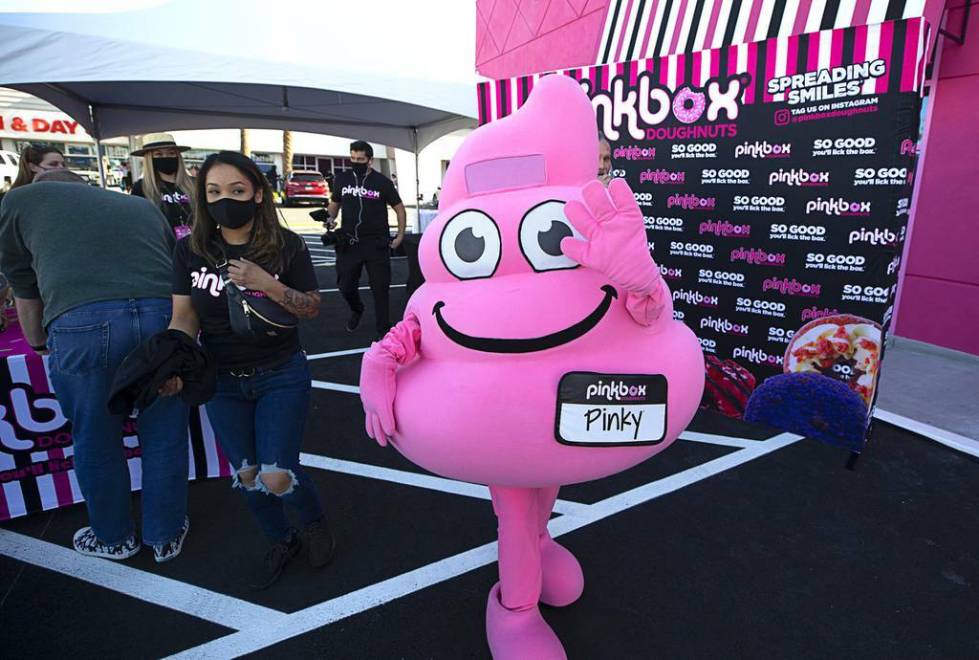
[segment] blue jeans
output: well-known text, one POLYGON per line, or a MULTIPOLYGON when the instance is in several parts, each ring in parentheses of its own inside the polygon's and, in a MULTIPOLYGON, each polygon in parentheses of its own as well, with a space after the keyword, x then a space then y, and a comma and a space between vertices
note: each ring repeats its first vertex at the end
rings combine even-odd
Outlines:
MULTIPOLYGON (((58 316, 48 327, 49 369, 56 396, 65 414, 72 422, 75 473, 88 510, 90 524, 98 539, 110 546, 125 542, 134 532, 131 510, 131 482, 122 440, 122 431, 126 416, 110 414, 106 408, 113 378, 124 358, 144 340, 168 327, 171 315, 170 299, 147 298, 98 302, 79 306, 58 316)), ((138 415, 138 433, 142 450, 142 510, 143 542, 152 545, 163 545, 179 536, 186 515, 188 468, 188 408, 179 397, 160 398, 138 415)))
POLYGON ((271 369, 256 369, 253 375, 241 377, 223 373, 219 375, 216 394, 206 407, 212 426, 225 454, 237 471, 232 486, 242 490, 248 505, 269 541, 277 542, 287 538, 293 531, 282 504, 288 504, 295 512, 301 526, 320 519, 324 514, 314 486, 299 464, 300 447, 310 402, 311 380, 305 353, 298 352, 284 364, 271 369), (289 475, 289 487, 278 495, 266 486, 263 476, 278 473, 289 475), (256 472, 253 483, 250 472, 256 472))

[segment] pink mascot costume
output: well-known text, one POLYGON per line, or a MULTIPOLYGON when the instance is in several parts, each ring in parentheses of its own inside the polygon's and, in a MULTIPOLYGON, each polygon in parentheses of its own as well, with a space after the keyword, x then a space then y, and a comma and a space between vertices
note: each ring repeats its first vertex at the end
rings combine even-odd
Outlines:
POLYGON ((583 573, 574 555, 550 538, 546 526, 560 486, 604 477, 628 469, 668 447, 691 420, 701 399, 705 368, 698 340, 686 326, 673 320, 671 295, 649 253, 642 215, 626 182, 613 179, 607 191, 595 178, 598 153, 596 118, 588 98, 573 79, 555 75, 540 79, 525 106, 513 115, 474 131, 458 150, 444 179, 438 217, 423 236, 418 255, 426 282, 411 296, 403 320, 365 354, 360 381, 368 434, 383 446, 389 442, 408 459, 444 477, 489 485, 498 522, 499 583, 489 593, 486 623, 489 645, 494 658, 565 658, 563 646, 540 614, 539 603, 563 607, 575 601, 583 591, 583 573))

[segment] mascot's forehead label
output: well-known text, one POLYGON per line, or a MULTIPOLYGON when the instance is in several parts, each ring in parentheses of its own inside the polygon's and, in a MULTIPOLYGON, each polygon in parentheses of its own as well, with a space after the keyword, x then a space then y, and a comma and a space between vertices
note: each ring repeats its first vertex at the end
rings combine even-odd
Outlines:
POLYGON ((559 384, 555 431, 557 441, 563 444, 579 446, 624 446, 657 444, 665 440, 667 424, 667 381, 664 375, 605 374, 586 372, 571 372, 564 375, 559 384))

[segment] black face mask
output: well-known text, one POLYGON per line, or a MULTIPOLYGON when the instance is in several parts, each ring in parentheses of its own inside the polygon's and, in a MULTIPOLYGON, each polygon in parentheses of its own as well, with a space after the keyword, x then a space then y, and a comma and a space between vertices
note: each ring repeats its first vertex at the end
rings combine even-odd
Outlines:
POLYGON ((363 176, 367 174, 368 168, 368 163, 352 163, 352 169, 354 173, 358 176, 363 176))
POLYGON ((227 198, 223 198, 215 202, 209 202, 207 206, 209 215, 218 225, 232 229, 237 229, 243 227, 254 218, 258 207, 253 200, 244 201, 227 198))
POLYGON ((174 175, 178 169, 178 157, 154 157, 152 162, 155 170, 161 173, 169 175, 174 175))

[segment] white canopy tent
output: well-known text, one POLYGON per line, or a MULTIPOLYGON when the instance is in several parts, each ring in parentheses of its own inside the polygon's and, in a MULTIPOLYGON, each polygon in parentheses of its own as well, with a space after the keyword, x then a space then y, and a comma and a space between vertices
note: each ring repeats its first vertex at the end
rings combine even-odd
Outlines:
MULTIPOLYGON (((157 32, 144 26, 137 37, 124 26, 188 18, 180 13, 185 0, 174 0, 146 11, 126 12, 109 17, 72 14, 0 14, 0 84, 40 97, 75 118, 95 140, 157 131, 220 128, 269 128, 313 132, 373 142, 416 152, 444 134, 476 125, 475 73, 460 76, 458 65, 445 76, 445 61, 437 49, 419 53, 433 62, 418 62, 419 52, 402 58, 399 50, 421 40, 437 38, 435 34, 405 35, 404 43, 391 43, 384 57, 361 61, 356 51, 331 50, 320 60, 295 51, 276 59, 256 59, 248 40, 241 37, 246 26, 221 23, 207 33, 206 50, 163 46, 157 32), (245 52, 250 56, 224 54, 245 52)), ((256 34, 267 40, 288 39, 295 29, 270 12, 268 3, 247 15, 249 23, 263 26, 256 34)), ((353 27, 363 20, 383 23, 386 14, 374 5, 373 12, 349 7, 336 16, 353 27)), ((468 71, 472 72, 472 53, 461 53, 468 71)), ((166 41, 187 46, 186 39, 166 41)), ((458 27, 473 32, 473 24, 458 27)))

